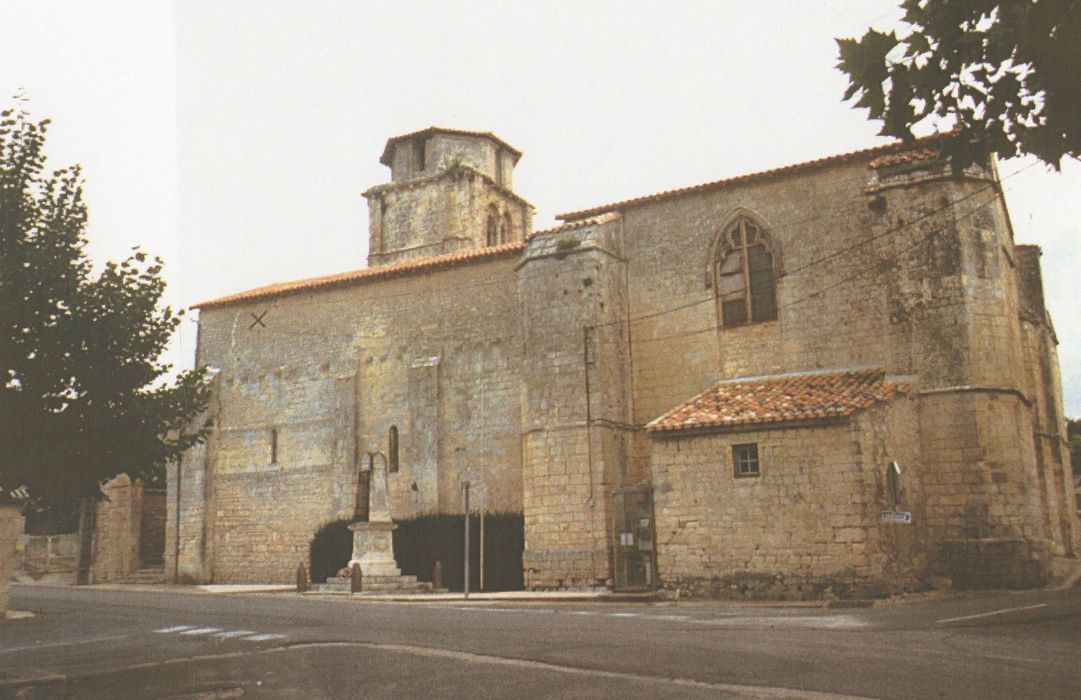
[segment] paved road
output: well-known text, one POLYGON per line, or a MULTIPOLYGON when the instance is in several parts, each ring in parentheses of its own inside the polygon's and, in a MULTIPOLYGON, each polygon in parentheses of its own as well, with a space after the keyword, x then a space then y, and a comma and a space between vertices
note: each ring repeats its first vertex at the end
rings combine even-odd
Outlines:
POLYGON ((397 604, 279 594, 222 596, 166 589, 147 591, 13 586, 13 608, 36 612, 34 617, 0 624, 0 697, 179 698, 291 697, 481 698, 696 697, 1071 698, 1081 697, 1081 589, 990 594, 848 609, 720 604, 510 604, 486 602, 463 604, 397 604))

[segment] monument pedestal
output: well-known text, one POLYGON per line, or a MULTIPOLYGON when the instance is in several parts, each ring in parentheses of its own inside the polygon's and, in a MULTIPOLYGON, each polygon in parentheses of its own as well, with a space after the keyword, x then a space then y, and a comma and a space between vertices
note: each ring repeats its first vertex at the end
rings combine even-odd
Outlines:
POLYGON ((401 577, 401 570, 396 565, 393 550, 393 532, 397 526, 392 522, 356 522, 349 525, 349 529, 353 532, 353 552, 349 566, 359 563, 364 578, 375 577, 401 577))

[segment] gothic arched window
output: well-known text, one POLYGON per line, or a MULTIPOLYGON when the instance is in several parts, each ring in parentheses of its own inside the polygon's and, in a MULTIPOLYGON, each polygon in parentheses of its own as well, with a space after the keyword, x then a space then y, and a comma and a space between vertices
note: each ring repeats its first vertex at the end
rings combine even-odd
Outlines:
POLYGON ((714 263, 715 286, 719 314, 723 328, 755 322, 774 320, 777 316, 774 273, 774 254, 768 238, 759 224, 746 217, 740 217, 725 230, 716 249, 717 253, 714 263))
POLYGON ((495 206, 489 207, 487 222, 487 246, 493 246, 501 244, 501 223, 498 211, 495 206))

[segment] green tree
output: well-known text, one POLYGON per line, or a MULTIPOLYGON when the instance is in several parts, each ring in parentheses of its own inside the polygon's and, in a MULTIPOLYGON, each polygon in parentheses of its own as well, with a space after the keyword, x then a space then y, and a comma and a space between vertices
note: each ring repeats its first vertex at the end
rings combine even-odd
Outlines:
POLYGON ((850 78, 844 100, 855 98, 855 107, 868 109, 870 119, 882 120, 881 134, 912 141, 914 126, 927 125, 956 131, 943 147, 957 173, 971 162, 985 162, 991 151, 1007 157, 1030 153, 1058 170, 1063 156, 1078 158, 1081 150, 1081 3, 1076 0, 902 0, 904 29, 900 34, 869 29, 861 39, 837 39, 840 56, 838 67, 850 78))
POLYGON ((207 405, 209 393, 204 370, 186 371, 167 382, 170 366, 160 359, 181 315, 160 304, 165 285, 160 275, 163 263, 136 248, 128 259, 95 272, 85 253, 87 215, 78 165, 46 174, 44 148, 48 120, 35 123, 21 105, 0 113, 0 415, 0 499, 18 490, 38 503, 62 512, 86 497, 97 497, 101 482, 119 473, 145 478, 161 474, 165 463, 204 437, 209 427, 192 421, 207 405))

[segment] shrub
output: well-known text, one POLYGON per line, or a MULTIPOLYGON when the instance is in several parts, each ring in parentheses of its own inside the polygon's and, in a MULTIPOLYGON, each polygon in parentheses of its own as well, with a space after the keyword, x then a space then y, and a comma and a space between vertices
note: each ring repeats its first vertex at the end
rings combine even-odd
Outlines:
MULTIPOLYGON (((464 587, 464 519, 462 515, 444 514, 428 514, 395 522, 398 526, 394 533, 394 556, 403 574, 417 576, 418 580, 431 582, 435 561, 441 562, 445 587, 453 591, 462 591, 464 587)), ((522 555, 524 544, 524 519, 521 513, 487 513, 485 517, 485 591, 521 590, 523 586, 522 555)), ((310 544, 311 582, 324 582, 348 563, 352 553, 352 532, 347 528, 352 520, 337 520, 326 524, 317 531, 310 544)), ((480 515, 472 515, 470 523, 470 587, 472 591, 480 591, 480 515)))
MULTIPOLYGON (((397 522, 398 528, 394 534, 394 549, 397 562, 404 574, 415 575, 422 581, 431 581, 435 561, 441 562, 444 584, 450 591, 464 590, 464 516, 451 514, 428 514, 397 522)), ((521 513, 486 513, 485 518, 485 591, 519 590, 523 589, 522 555, 524 543, 524 519, 521 513)), ((480 591, 480 516, 472 514, 470 522, 470 591, 480 591)))
POLYGON ((321 583, 326 581, 328 577, 335 576, 338 570, 348 564, 352 554, 352 533, 347 527, 353 521, 349 519, 343 519, 330 522, 322 526, 316 533, 311 541, 309 550, 310 562, 310 575, 312 583, 321 583))

